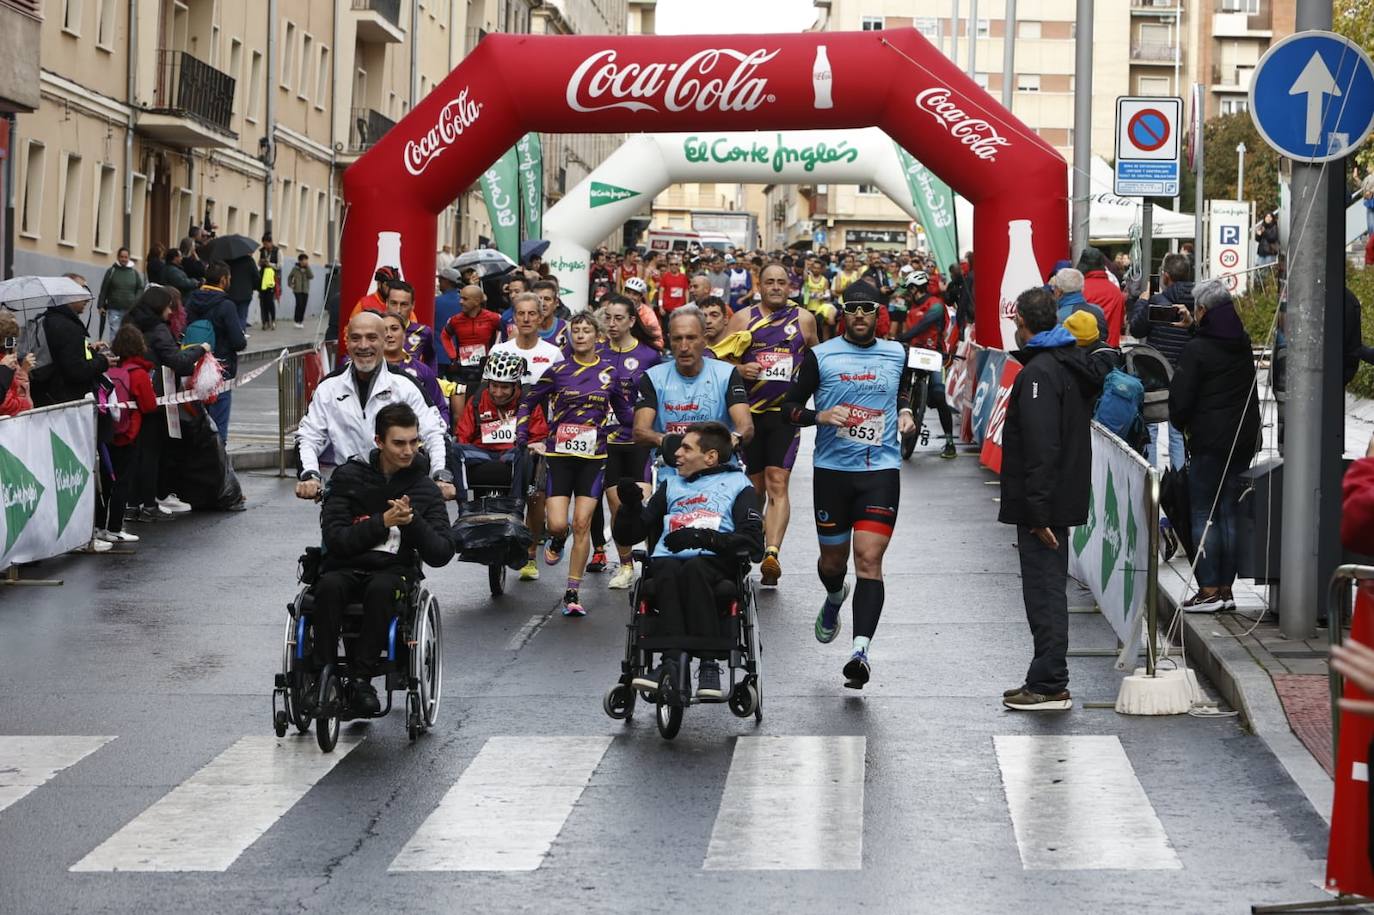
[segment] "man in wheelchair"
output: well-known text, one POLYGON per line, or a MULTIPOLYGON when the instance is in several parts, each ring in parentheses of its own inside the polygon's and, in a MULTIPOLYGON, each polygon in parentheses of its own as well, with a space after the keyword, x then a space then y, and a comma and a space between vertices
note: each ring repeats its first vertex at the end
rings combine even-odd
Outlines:
MULTIPOLYGON (((756 492, 744 472, 731 463, 731 432, 720 422, 695 423, 681 436, 665 436, 663 450, 665 461, 675 464, 678 474, 665 479, 645 504, 637 481, 619 481, 617 488, 622 503, 612 525, 616 543, 635 543, 643 539, 651 546, 648 574, 652 579, 658 634, 712 639, 720 634, 715 592, 716 582, 736 578, 743 553, 754 563, 764 558, 763 525, 756 492)), ((699 665, 697 698, 722 699, 721 672, 717 661, 705 659, 699 665)), ((664 652, 663 663, 671 683, 685 682, 690 661, 686 652, 664 652)))
POLYGON ((335 662, 342 615, 349 603, 361 602, 364 611, 359 632, 348 648, 350 681, 344 694, 353 713, 363 718, 380 713, 379 697, 369 680, 380 673, 378 660, 386 645, 388 627, 400 600, 408 593, 420 561, 432 567, 444 566, 455 554, 447 511, 436 483, 429 478, 429 460, 420 450, 419 420, 409 405, 400 402, 381 408, 375 419, 375 449, 366 457, 356 455, 333 473, 326 491, 320 518, 324 545, 321 573, 314 587, 314 660, 319 667, 335 662))

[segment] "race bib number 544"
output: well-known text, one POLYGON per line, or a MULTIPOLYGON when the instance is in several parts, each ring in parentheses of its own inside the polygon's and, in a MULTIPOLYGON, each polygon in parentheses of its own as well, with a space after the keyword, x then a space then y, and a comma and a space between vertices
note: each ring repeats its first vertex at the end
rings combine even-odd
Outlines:
POLYGON ((758 380, 791 382, 793 373, 793 358, 790 353, 774 352, 761 352, 754 355, 755 359, 762 369, 758 380))

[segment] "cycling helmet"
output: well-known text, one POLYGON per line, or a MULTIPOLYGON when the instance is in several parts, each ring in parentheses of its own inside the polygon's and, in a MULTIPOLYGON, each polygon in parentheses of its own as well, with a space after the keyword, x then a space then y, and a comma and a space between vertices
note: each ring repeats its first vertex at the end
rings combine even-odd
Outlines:
POLYGON ((497 350, 491 354, 487 360, 483 370, 483 380, 493 382, 518 383, 526 372, 526 360, 521 356, 509 351, 497 350))
POLYGON ((923 270, 918 269, 911 272, 906 278, 905 283, 908 287, 913 286, 927 286, 929 282, 929 275, 923 270))
POLYGON ((642 278, 636 276, 625 279, 624 288, 628 291, 633 291, 642 294, 647 294, 648 289, 647 284, 642 278))

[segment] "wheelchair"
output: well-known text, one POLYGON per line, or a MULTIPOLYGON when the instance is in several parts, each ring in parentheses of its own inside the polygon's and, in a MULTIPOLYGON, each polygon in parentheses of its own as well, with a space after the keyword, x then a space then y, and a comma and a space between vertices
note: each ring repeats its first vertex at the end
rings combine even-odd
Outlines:
MULTIPOLYGON (((301 557, 297 568, 301 587, 295 599, 286 605, 287 613, 280 672, 276 675, 273 696, 273 722, 276 735, 283 738, 293 724, 302 736, 314 725, 317 742, 323 753, 331 752, 336 745, 341 722, 361 717, 384 717, 392 710, 392 691, 404 690, 406 698, 406 727, 411 742, 436 724, 442 691, 441 623, 438 601, 423 584, 420 563, 410 570, 409 583, 389 624, 385 658, 380 670, 385 679, 386 701, 377 716, 357 716, 347 706, 341 685, 350 677, 346 656, 321 668, 313 661, 313 630, 310 617, 314 606, 313 588, 322 556, 321 548, 311 547, 301 557), (311 680, 315 681, 315 696, 305 696, 311 680)), ((339 633, 345 643, 357 637, 357 628, 364 611, 360 602, 344 607, 339 633)))
POLYGON ((525 457, 522 453, 511 463, 488 461, 468 464, 457 452, 462 463, 465 498, 459 504, 458 518, 453 525, 460 561, 485 565, 488 570, 489 589, 492 597, 499 597, 505 592, 508 570, 517 570, 525 564, 533 537, 524 523, 526 498, 535 485, 542 485, 543 461, 536 464, 533 483, 528 489, 516 483, 525 476, 525 457))
POLYGON ((720 580, 716 585, 715 595, 722 631, 716 638, 668 636, 657 633, 653 599, 652 561, 644 550, 634 550, 633 559, 641 564, 642 573, 630 597, 631 612, 620 679, 603 697, 603 709, 612 719, 629 721, 633 716, 637 699, 654 705, 657 728, 662 738, 672 740, 680 730, 686 707, 699 704, 727 704, 731 712, 741 719, 753 716, 756 722, 762 722, 762 648, 757 613, 758 602, 747 553, 737 554, 738 564, 734 577, 720 580), (669 651, 686 651, 691 658, 727 661, 729 677, 721 699, 698 699, 691 690, 690 670, 679 671, 679 682, 672 683, 666 671, 660 670, 657 688, 647 689, 635 686, 635 680, 648 678, 653 668, 654 655, 669 651))

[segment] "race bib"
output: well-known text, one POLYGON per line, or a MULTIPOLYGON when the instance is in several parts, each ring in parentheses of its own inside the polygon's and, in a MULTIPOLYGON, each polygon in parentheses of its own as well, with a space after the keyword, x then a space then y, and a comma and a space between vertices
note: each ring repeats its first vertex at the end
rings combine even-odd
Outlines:
POLYGON ((479 364, 486 355, 486 347, 482 344, 471 344, 469 345, 460 345, 458 349, 460 367, 470 367, 479 364))
POLYGON ((703 509, 697 509, 689 512, 670 514, 667 519, 670 532, 683 529, 699 529, 716 531, 720 530, 721 516, 717 513, 703 509))
POLYGON ((721 298, 725 298, 725 289, 720 287, 713 287, 712 291, 712 295, 721 298))
POLYGON ((908 349, 907 360, 907 367, 919 371, 935 372, 941 369, 943 362, 941 354, 935 351, 922 348, 912 347, 908 349))
POLYGON ((758 380, 763 381, 774 381, 791 382, 793 373, 793 358, 790 353, 774 352, 760 352, 755 355, 755 361, 762 367, 758 380))
POLYGON ((666 424, 664 434, 669 435, 684 435, 687 431, 694 423, 690 421, 683 421, 681 422, 671 422, 666 424))
POLYGON ((841 404, 849 410, 849 423, 837 431, 839 435, 859 443, 876 446, 883 442, 886 417, 883 411, 850 404, 841 404))
POLYGON ((401 532, 399 526, 393 526, 388 528, 388 535, 386 541, 375 549, 379 551, 394 555, 398 553, 401 542, 401 532))
POLYGON ((555 454, 576 455, 590 457, 596 454, 597 446, 597 428, 591 425, 564 423, 557 427, 555 435, 555 454))
POLYGON ((513 445, 516 437, 516 418, 513 416, 503 419, 480 423, 481 443, 488 445, 513 445))

